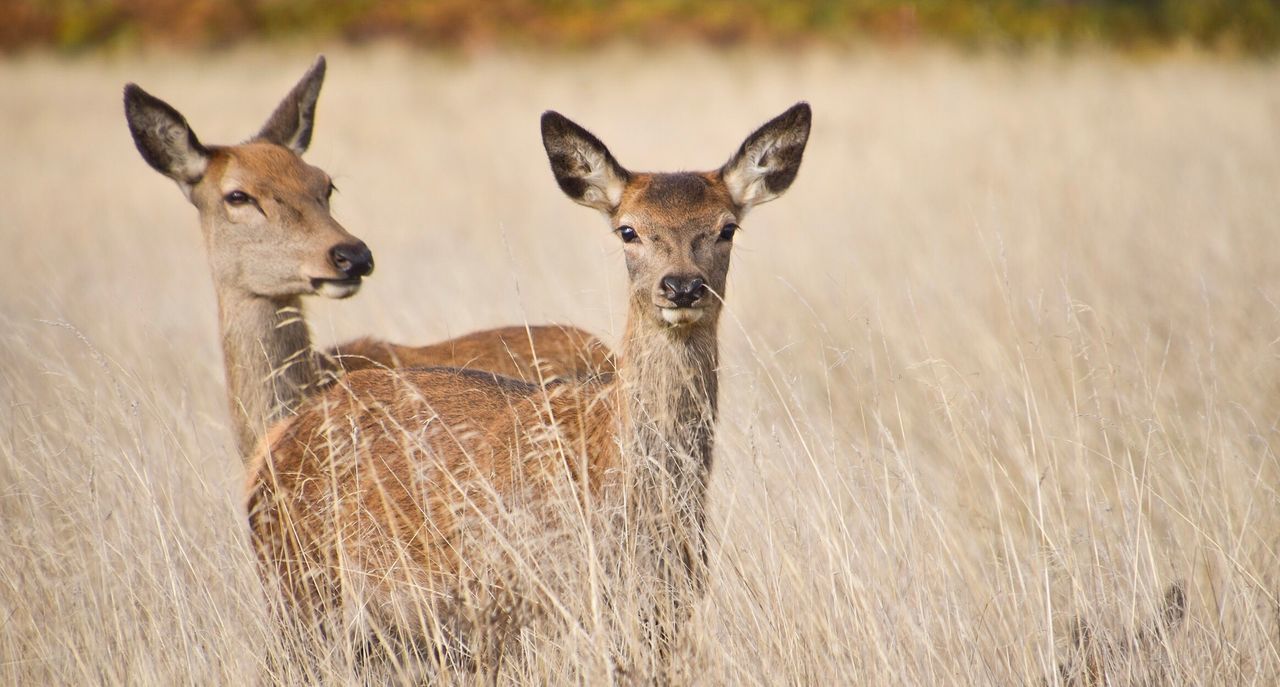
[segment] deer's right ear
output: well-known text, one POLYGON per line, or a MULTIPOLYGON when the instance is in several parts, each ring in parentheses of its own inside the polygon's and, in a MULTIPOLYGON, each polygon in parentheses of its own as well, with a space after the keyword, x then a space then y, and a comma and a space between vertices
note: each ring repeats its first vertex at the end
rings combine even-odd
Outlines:
POLYGON ((309 148, 314 127, 316 106, 326 70, 326 60, 321 54, 309 70, 279 104, 255 138, 287 147, 300 156, 309 148))
POLYGON ((149 94, 135 84, 129 83, 124 89, 124 103, 127 122, 136 146, 142 156, 151 167, 174 180, 187 192, 201 179, 208 165, 209 151, 200 143, 183 116, 167 103, 149 94))
POLYGON ((616 209, 620 203, 629 174, 615 159, 601 141, 585 129, 555 111, 547 111, 542 115, 541 124, 543 143, 554 175, 561 189, 572 199, 581 204, 609 213, 616 209))

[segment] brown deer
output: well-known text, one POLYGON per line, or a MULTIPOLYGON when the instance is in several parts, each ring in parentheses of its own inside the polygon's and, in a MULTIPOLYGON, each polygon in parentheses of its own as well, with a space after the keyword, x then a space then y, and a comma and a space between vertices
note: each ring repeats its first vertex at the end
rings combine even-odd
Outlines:
POLYGON ((509 328, 482 332, 432 346, 410 348, 364 339, 334 349, 329 357, 314 352, 300 297, 311 293, 335 299, 353 296, 375 265, 367 245, 347 232, 330 214, 330 199, 335 188, 328 174, 300 159, 311 141, 316 105, 327 64, 320 56, 252 139, 239 145, 207 146, 200 142, 180 112, 131 83, 124 90, 125 113, 135 144, 147 163, 175 182, 198 211, 216 290, 229 397, 238 446, 246 461, 267 429, 298 406, 302 398, 330 378, 329 372, 372 366, 441 365, 475 368, 534 381, 613 368, 608 349, 583 330, 554 326, 509 328))
MULTIPOLYGON (((275 428, 251 468, 247 490, 251 534, 264 571, 293 617, 308 626, 356 608, 397 636, 431 634, 429 618, 451 617, 489 557, 479 548, 511 511, 543 512, 559 488, 569 483, 572 502, 610 508, 625 500, 624 519, 642 541, 629 549, 648 557, 662 587, 696 590, 705 560, 703 521, 717 407, 718 327, 733 241, 747 210, 782 195, 797 175, 810 129, 810 108, 801 102, 752 133, 723 167, 706 173, 635 173, 624 169, 594 135, 554 111, 542 115, 542 139, 558 184, 572 200, 603 212, 621 242, 631 285, 626 327, 616 374, 584 380, 566 380, 542 387, 447 369, 354 372, 275 428)), ((497 589, 488 592, 499 608, 512 603, 497 589)))

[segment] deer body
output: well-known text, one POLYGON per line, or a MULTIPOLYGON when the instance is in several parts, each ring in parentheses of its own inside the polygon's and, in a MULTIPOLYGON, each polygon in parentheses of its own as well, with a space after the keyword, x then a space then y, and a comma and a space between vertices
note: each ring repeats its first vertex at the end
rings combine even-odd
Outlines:
POLYGON ((491 371, 500 375, 531 382, 542 382, 565 376, 572 377, 612 371, 615 366, 612 353, 602 342, 582 329, 557 325, 511 326, 476 332, 426 346, 405 346, 368 338, 357 339, 334 347, 329 353, 347 373, 369 368, 451 367, 491 371))
MULTIPOLYGON (((535 522, 554 522, 553 496, 569 484, 573 501, 605 510, 619 508, 644 539, 642 546, 660 576, 682 576, 686 587, 697 587, 705 559, 703 521, 717 407, 717 329, 734 231, 748 208, 782 194, 794 178, 809 133, 809 108, 801 103, 753 133, 724 168, 708 173, 640 174, 625 171, 596 137, 554 112, 543 116, 543 140, 558 184, 575 201, 603 211, 622 240, 632 289, 617 373, 538 386, 444 369, 356 372, 275 428, 251 470, 247 487, 251 534, 266 575, 280 584, 281 596, 296 619, 313 623, 331 612, 357 607, 403 633, 423 633, 422 616, 448 617, 473 585, 477 569, 510 564, 491 544, 502 537, 503 513, 533 511, 535 522)), ((490 591, 503 605, 499 585, 490 591)))
POLYGON ((511 328, 471 334, 455 342, 417 348, 397 346, 366 339, 335 349, 336 358, 314 352, 300 297, 313 294, 339 299, 354 295, 374 266, 371 251, 331 217, 329 203, 334 187, 328 174, 300 159, 310 144, 316 105, 326 66, 322 56, 279 105, 260 132, 247 143, 230 146, 204 146, 177 110, 131 83, 124 89, 126 117, 137 148, 149 165, 177 183, 198 211, 216 290, 230 410, 241 457, 247 461, 270 426, 294 411, 306 397, 347 369, 397 364, 468 366, 535 381, 610 369, 613 362, 606 347, 583 330, 557 326, 511 328))

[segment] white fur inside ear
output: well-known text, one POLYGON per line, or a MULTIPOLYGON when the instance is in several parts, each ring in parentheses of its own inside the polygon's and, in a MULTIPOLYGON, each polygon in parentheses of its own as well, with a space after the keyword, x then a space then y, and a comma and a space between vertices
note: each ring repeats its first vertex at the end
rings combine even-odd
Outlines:
POLYGON ((620 204, 625 183, 616 176, 606 156, 592 149, 577 145, 573 150, 584 171, 580 178, 585 182, 586 188, 580 201, 581 204, 606 210, 612 210, 620 204))
POLYGON ((771 154, 782 142, 778 137, 761 137, 748 146, 739 160, 724 170, 722 177, 736 203, 743 208, 749 208, 776 198, 778 194, 771 192, 766 184, 766 176, 777 171, 778 164, 770 164, 771 154))
POLYGON ((748 208, 771 199, 765 183, 765 175, 769 173, 770 169, 764 166, 754 163, 751 156, 747 156, 741 163, 727 170, 724 175, 724 181, 736 203, 743 208, 748 208))
POLYGON ((202 178, 208 167, 208 160, 204 155, 194 152, 182 161, 179 184, 187 183, 181 180, 187 180, 196 181, 202 178))
POLYGON ((300 156, 306 152, 306 146, 301 145, 301 137, 302 125, 300 125, 293 137, 285 141, 283 145, 291 150, 296 154, 300 156))
POLYGON ((168 158, 165 173, 175 179, 186 193, 192 184, 202 178, 208 166, 208 160, 203 151, 193 148, 190 141, 190 132, 188 128, 160 115, 152 114, 148 126, 150 137, 168 158))

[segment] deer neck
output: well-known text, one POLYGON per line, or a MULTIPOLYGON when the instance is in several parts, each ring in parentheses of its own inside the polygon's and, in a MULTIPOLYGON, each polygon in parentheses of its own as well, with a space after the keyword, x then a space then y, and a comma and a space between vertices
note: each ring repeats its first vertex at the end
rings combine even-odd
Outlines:
POLYGON ((311 347, 310 333, 303 314, 301 299, 296 296, 269 298, 229 289, 218 294, 221 336, 230 406, 239 450, 243 459, 247 461, 268 429, 279 419, 296 409, 308 389, 316 384, 320 376, 320 367, 311 347))
POLYGON ((623 445, 642 475, 656 471, 670 480, 673 487, 700 504, 711 465, 713 439, 718 403, 718 342, 714 323, 710 322, 684 330, 657 324, 635 324, 640 318, 632 317, 624 337, 618 379, 625 431, 623 445))
POLYGON ((718 397, 718 345, 714 321, 685 330, 650 323, 638 325, 633 312, 625 332, 616 382, 622 424, 621 451, 627 477, 627 516, 639 538, 634 544, 653 555, 640 557, 658 565, 654 572, 669 580, 674 588, 700 588, 707 557, 705 530, 705 499, 711 464, 718 397), (686 579, 693 587, 675 583, 673 575, 686 579))

